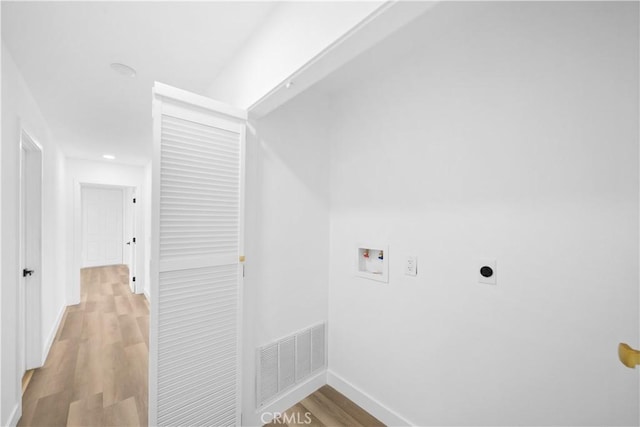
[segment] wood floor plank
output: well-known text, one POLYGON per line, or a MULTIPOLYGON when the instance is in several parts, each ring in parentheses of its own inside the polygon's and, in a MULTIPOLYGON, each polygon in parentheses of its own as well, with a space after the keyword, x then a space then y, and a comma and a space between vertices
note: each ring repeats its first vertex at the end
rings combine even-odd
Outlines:
POLYGON ((126 365, 127 361, 126 354, 121 341, 115 343, 103 346, 102 358, 103 378, 103 400, 105 408, 134 395, 134 393, 130 391, 128 374, 126 365))
POLYGON ((268 423, 263 425, 263 427, 288 427, 288 424, 283 421, 282 419, 278 418, 275 419, 268 423))
POLYGON ((135 317, 130 314, 125 314, 118 316, 119 325, 122 337, 122 342, 124 346, 127 346, 139 343, 143 343, 144 340, 135 317))
POLYGON ((103 371, 101 362, 102 346, 102 340, 98 337, 91 339, 87 339, 80 344, 78 355, 78 359, 74 375, 73 396, 74 400, 82 399, 84 397, 99 394, 102 403, 103 379, 103 371))
POLYGON ((324 396, 318 393, 314 393, 301 401, 302 405, 307 408, 324 424, 330 426, 341 426, 364 427, 352 417, 324 396))
POLYGON ((146 299, 145 295, 131 295, 130 299, 133 310, 133 314, 136 316, 144 316, 149 314, 149 308, 146 299))
POLYGON ((134 396, 104 408, 104 425, 109 426, 139 426, 138 410, 134 396))
POLYGON ((122 341, 122 334, 120 328, 120 324, 118 319, 118 315, 114 312, 101 312, 102 324, 102 335, 103 345, 106 345, 122 341))
POLYGON ((30 400, 25 401, 23 398, 22 409, 22 415, 17 425, 18 427, 29 426, 33 425, 32 421, 33 417, 38 400, 37 399, 28 401, 30 400))
POLYGON ((69 407, 69 412, 67 420, 67 426, 79 427, 100 426, 104 425, 104 413, 102 393, 96 393, 98 394, 91 395, 83 399, 72 402, 69 407))
MULTIPOLYGON (((61 363, 65 356, 68 347, 73 345, 73 340, 58 340, 53 341, 48 356, 42 368, 48 368, 57 366, 61 363)), ((34 370, 34 377, 43 370, 34 370)))
POLYGON ((84 309, 85 313, 90 312, 96 311, 98 308, 98 303, 97 301, 87 300, 88 301, 84 302, 84 309))
POLYGON ((144 341, 148 349, 149 343, 149 315, 145 316, 137 317, 136 320, 138 324, 140 331, 144 341))
POLYGON ((127 295, 114 295, 115 310, 118 315, 133 313, 133 308, 127 295))
POLYGON ((138 411, 138 418, 140 425, 147 425, 148 421, 148 348, 145 343, 139 343, 124 348, 127 359, 128 392, 133 393, 138 411))
POLYGON ((31 421, 31 425, 36 426, 53 426, 57 427, 66 425, 68 416, 69 408, 71 401, 71 390, 65 390, 39 399, 35 408, 33 416, 31 421))
POLYGON ((43 392, 45 388, 48 377, 43 371, 43 369, 35 369, 30 382, 23 394, 23 406, 28 403, 36 403, 39 398, 43 397, 43 392))
POLYGON ((101 344, 102 338, 102 321, 100 313, 95 311, 88 311, 90 312, 85 311, 82 328, 81 336, 81 340, 93 339, 94 340, 99 339, 101 344))
POLYGON ((285 412, 283 418, 287 423, 289 427, 299 426, 320 427, 325 427, 325 425, 308 409, 301 403, 298 403, 285 412))
POLYGON ((105 313, 114 312, 116 311, 114 296, 112 295, 103 295, 99 298, 98 303, 98 308, 101 312, 105 313))
POLYGON ((381 427, 385 425, 375 417, 374 417, 359 406, 330 386, 326 385, 319 389, 317 392, 323 395, 337 405, 361 424, 365 426, 376 427, 381 427))
POLYGON ((119 282, 115 282, 111 284, 113 296, 127 296, 131 293, 129 288, 121 285, 123 284, 119 282))
POLYGON ((80 311, 68 311, 65 322, 60 338, 61 340, 72 339, 79 339, 81 334, 83 321, 84 313, 80 311))

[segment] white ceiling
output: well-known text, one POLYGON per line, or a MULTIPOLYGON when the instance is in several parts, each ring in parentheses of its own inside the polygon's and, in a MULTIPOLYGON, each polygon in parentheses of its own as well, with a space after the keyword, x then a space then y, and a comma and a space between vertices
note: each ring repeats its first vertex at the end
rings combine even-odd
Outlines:
POLYGON ((151 91, 154 80, 198 93, 204 93, 227 62, 265 19, 276 3, 270 2, 2 2, 2 38, 36 99, 56 141, 68 157, 101 160, 104 153, 114 154, 121 163, 144 165, 150 160, 152 148, 151 91), (137 77, 129 78, 115 73, 109 68, 112 62, 121 62, 137 69, 137 77))

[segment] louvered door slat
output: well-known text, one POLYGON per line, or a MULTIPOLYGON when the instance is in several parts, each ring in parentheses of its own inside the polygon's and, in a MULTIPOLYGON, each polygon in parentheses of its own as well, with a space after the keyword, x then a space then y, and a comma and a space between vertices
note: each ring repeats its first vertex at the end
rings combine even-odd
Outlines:
POLYGON ((162 426, 194 425, 203 426, 221 426, 238 424, 239 420, 240 267, 239 263, 242 247, 242 213, 244 133, 246 116, 207 99, 156 83, 154 90, 154 218, 152 310, 150 330, 150 424, 162 426))

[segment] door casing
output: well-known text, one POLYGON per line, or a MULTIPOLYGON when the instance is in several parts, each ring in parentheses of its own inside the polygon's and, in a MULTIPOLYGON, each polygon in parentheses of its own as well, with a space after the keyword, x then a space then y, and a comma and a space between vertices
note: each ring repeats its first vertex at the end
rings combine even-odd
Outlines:
MULTIPOLYGON (((73 233, 73 250, 72 252, 68 280, 70 280, 70 285, 67 296, 68 301, 67 305, 80 304, 80 270, 83 264, 82 261, 82 187, 89 187, 116 188, 124 189, 123 193, 127 193, 126 189, 132 188, 135 194, 140 194, 140 186, 123 184, 119 185, 115 184, 108 184, 101 181, 83 179, 81 180, 73 179, 73 202, 72 207, 73 217, 73 221, 71 225, 73 233)), ((143 286, 137 280, 135 293, 143 293, 143 286)), ((123 227, 123 239, 126 238, 124 231, 125 227, 123 227)), ((122 243, 125 244, 126 240, 122 243)))
POLYGON ((42 242, 43 220, 42 209, 43 165, 43 147, 22 127, 19 141, 20 165, 20 175, 19 230, 20 234, 19 245, 19 263, 17 267, 19 271, 19 308, 20 314, 18 327, 20 368, 17 373, 20 380, 26 370, 42 366, 44 362, 41 319, 42 315, 41 293, 42 289, 42 242), (34 271, 33 275, 24 277, 22 273, 24 269, 29 269, 34 271))

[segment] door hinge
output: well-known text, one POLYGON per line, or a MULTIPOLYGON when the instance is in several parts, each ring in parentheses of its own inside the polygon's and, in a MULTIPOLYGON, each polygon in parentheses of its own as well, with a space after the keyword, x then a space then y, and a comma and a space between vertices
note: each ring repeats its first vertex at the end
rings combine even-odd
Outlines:
POLYGON ((136 201, 136 198, 133 198, 133 202, 135 205, 136 201))
POLYGON ((134 244, 135 242, 136 244, 136 239, 134 236, 132 240, 134 244))
POLYGON ((136 277, 134 276, 132 279, 133 283, 134 282, 136 281, 136 277))

